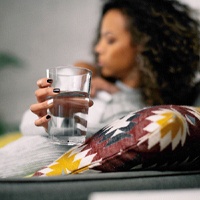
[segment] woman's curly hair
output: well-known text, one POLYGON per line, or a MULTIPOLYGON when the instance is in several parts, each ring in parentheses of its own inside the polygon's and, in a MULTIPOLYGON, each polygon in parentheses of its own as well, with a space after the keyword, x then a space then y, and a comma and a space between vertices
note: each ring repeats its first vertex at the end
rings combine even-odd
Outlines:
MULTIPOLYGON (((148 105, 169 104, 192 105, 197 94, 195 91, 195 80, 196 75, 200 70, 199 53, 200 55, 200 36, 199 21, 193 16, 194 12, 187 6, 176 0, 107 0, 103 7, 100 23, 106 12, 112 9, 116 9, 120 10, 127 20, 127 27, 132 36, 132 42, 138 45, 142 45, 143 49, 138 57, 138 61, 141 73, 141 90, 145 101, 148 105)), ((98 42, 99 35, 97 35, 97 40, 98 42)))

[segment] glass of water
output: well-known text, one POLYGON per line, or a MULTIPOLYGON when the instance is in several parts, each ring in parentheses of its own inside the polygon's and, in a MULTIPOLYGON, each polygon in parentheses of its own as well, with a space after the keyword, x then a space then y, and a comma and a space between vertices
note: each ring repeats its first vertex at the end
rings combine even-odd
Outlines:
POLYGON ((61 66, 53 68, 47 69, 47 77, 53 79, 52 87, 61 89, 58 95, 48 98, 53 100, 53 107, 49 111, 50 115, 52 116, 50 121, 48 123, 48 131, 51 141, 54 143, 62 145, 77 145, 81 144, 85 141, 87 130, 87 121, 89 105, 90 92, 90 88, 92 72, 88 69, 71 66, 61 66))

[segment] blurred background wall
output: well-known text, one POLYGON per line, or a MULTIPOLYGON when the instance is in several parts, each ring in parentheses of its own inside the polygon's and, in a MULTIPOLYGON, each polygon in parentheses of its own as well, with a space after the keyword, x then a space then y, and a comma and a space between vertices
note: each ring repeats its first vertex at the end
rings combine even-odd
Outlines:
MULTIPOLYGON (((6 131, 11 131, 17 128, 24 111, 29 108, 30 104, 35 102, 34 92, 36 88, 36 81, 40 78, 46 76, 45 70, 46 68, 74 63, 75 61, 82 60, 92 61, 91 47, 99 18, 99 11, 102 0, 0 0, 0 123, 6 125, 6 131)), ((200 0, 181 0, 184 2, 200 10, 200 0)))

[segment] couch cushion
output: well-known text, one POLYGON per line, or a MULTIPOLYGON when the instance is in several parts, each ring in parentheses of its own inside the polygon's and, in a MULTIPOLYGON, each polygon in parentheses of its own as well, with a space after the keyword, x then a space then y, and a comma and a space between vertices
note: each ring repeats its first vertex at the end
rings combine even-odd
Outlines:
POLYGON ((164 105, 145 108, 136 112, 132 112, 118 120, 106 126, 91 137, 82 146, 76 146, 72 148, 50 165, 36 172, 33 176, 48 176, 80 173, 89 170, 95 170, 104 172, 108 172, 151 169, 162 170, 190 170, 199 169, 200 159, 199 157, 200 153, 200 132, 200 109, 194 107, 170 105, 164 105))

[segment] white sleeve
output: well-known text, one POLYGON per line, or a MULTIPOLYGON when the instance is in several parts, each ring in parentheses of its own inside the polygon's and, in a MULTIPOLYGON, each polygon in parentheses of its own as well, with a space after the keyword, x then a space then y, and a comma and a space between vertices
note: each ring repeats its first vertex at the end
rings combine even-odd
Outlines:
POLYGON ((20 130, 23 135, 39 135, 48 136, 48 135, 43 127, 39 127, 35 126, 34 121, 38 118, 37 115, 36 115, 29 110, 27 110, 23 115, 20 125, 20 130))

